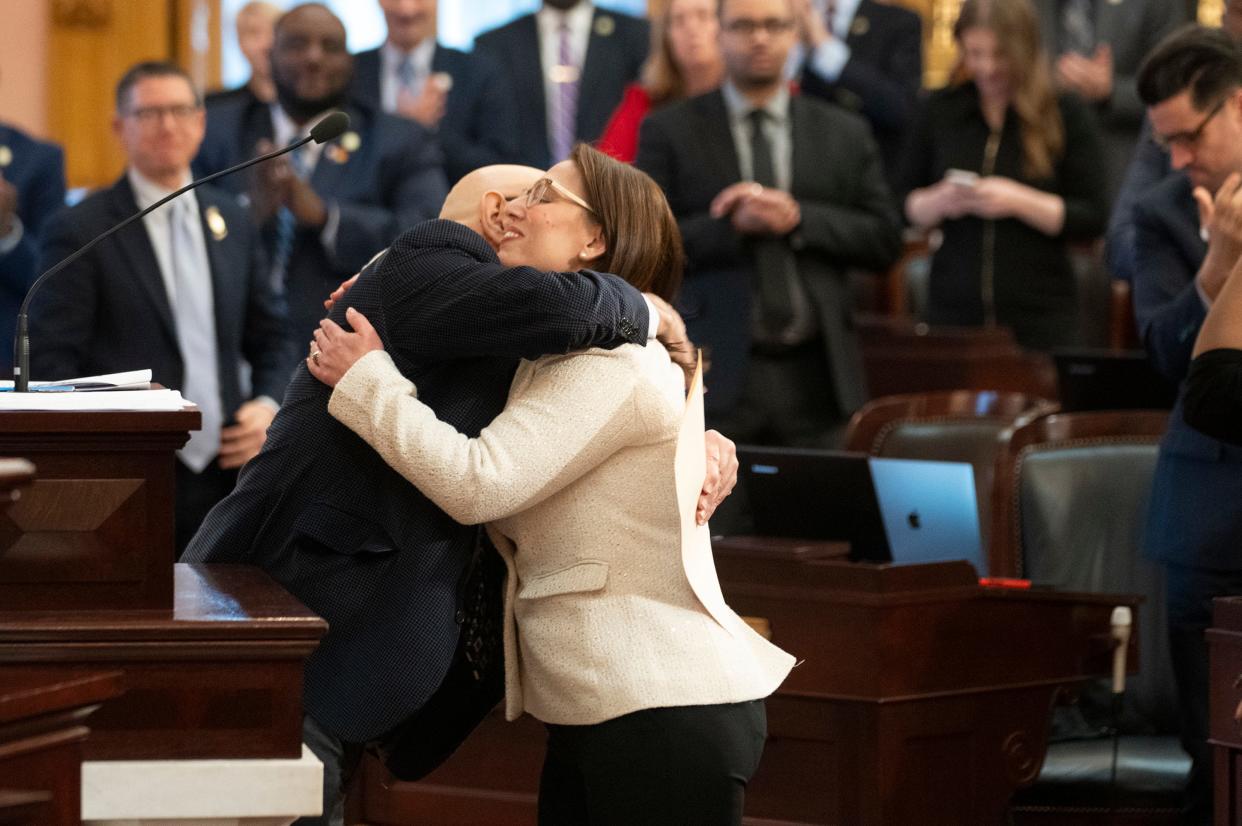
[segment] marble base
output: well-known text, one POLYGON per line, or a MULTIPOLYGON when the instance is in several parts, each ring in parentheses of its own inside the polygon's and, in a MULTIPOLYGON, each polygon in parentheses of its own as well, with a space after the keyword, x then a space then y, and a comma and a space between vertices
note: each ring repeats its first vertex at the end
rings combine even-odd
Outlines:
POLYGON ((286 826, 298 817, 321 813, 323 765, 304 745, 300 759, 89 761, 82 763, 82 821, 90 826, 286 826))

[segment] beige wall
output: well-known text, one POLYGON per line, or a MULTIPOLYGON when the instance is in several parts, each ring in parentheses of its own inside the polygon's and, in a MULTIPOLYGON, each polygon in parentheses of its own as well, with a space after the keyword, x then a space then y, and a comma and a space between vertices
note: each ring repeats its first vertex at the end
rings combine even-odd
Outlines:
POLYGON ((0 120, 15 124, 37 136, 48 136, 47 114, 49 10, 51 0, 0 0, 4 11, 0 18, 0 120))

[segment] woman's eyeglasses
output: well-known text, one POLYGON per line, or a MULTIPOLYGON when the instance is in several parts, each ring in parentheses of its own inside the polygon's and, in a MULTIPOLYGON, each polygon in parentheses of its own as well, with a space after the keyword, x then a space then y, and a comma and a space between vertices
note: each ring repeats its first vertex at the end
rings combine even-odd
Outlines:
POLYGON ((593 215, 597 215, 596 211, 583 199, 565 187, 548 177, 540 179, 525 192, 524 203, 529 208, 537 204, 550 202, 549 192, 553 191, 567 200, 581 207, 593 215))

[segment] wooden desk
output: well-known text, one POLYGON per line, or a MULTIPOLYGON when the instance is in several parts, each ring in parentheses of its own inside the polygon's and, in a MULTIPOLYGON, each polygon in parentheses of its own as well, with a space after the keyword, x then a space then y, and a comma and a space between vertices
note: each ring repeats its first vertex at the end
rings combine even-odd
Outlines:
MULTIPOLYGON (((901 567, 850 564, 833 559, 801 559, 786 549, 767 554, 754 543, 716 542, 717 565, 725 595, 738 613, 768 619, 774 642, 804 660, 768 702, 769 737, 763 761, 747 795, 747 818, 752 824, 803 824, 955 826, 1000 823, 1012 791, 1037 777, 1046 744, 1049 713, 1058 692, 1090 676, 1107 673, 1110 666, 1109 619, 1115 604, 1137 605, 1137 597, 981 589, 970 566, 963 562, 901 567)), ((544 739, 541 725, 528 718, 506 725, 497 711, 443 767, 421 782, 384 784, 381 767, 369 763, 359 783, 356 805, 363 821, 380 824, 532 824, 544 739)))
POLYGON ((0 824, 57 824, 63 826, 80 823, 80 784, 83 740, 89 735, 84 721, 103 702, 120 694, 123 688, 119 672, 92 673, 81 669, 74 671, 31 668, 20 674, 5 671, 0 678, 0 824))
POLYGON ((123 670, 128 691, 92 718, 92 735, 86 746, 87 759, 170 759, 276 757, 297 758, 301 755, 301 700, 303 664, 328 626, 258 569, 248 565, 175 565, 175 600, 173 612, 0 612, 0 668, 4 681, 29 669, 66 672, 84 666, 123 670))

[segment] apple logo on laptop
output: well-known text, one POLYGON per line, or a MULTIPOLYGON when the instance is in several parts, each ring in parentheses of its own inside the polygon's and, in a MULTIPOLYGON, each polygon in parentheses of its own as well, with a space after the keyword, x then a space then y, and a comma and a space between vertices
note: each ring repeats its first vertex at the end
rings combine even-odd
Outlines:
POLYGON ((910 512, 907 518, 909 525, 912 529, 917 529, 921 528, 921 519, 917 510, 915 510, 910 512))

